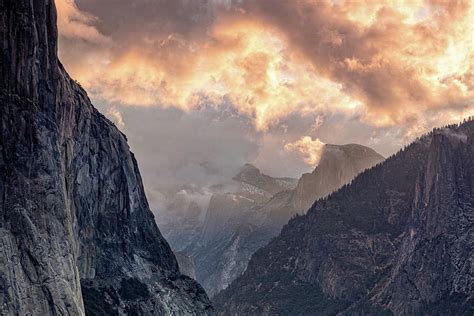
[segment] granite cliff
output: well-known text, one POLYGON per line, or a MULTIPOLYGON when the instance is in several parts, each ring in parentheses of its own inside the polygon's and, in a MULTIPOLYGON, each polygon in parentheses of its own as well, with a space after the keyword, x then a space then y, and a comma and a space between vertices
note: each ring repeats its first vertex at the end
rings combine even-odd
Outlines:
POLYGON ((180 273, 176 259, 157 227, 148 206, 136 161, 127 144, 126 137, 108 120, 93 107, 86 93, 66 72, 57 57, 56 8, 53 0, 34 0, 28 1, 0 0, 0 42, 2 46, 0 64, 0 300, 1 315, 48 315, 181 314, 212 314, 212 308, 204 291, 196 282, 180 273))

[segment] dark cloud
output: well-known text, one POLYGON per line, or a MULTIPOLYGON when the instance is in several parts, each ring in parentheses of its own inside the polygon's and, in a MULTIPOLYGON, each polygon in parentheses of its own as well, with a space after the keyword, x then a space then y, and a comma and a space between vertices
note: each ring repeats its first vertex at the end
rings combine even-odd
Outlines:
POLYGON ((156 39, 173 33, 177 33, 187 38, 194 38, 206 35, 206 30, 212 23, 215 17, 215 10, 219 7, 217 2, 206 0, 161 0, 155 1, 139 0, 129 1, 107 0, 95 1, 97 0, 76 0, 77 6, 83 11, 87 12, 100 18, 96 25, 100 32, 111 37, 131 42, 144 40, 145 38, 156 39))

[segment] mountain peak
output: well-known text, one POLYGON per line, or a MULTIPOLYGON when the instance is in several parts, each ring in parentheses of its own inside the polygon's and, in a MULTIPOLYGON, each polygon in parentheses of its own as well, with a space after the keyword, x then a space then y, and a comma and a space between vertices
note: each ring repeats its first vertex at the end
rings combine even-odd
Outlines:
POLYGON ((245 163, 239 170, 236 176, 237 177, 239 177, 245 175, 257 175, 261 174, 260 170, 252 164, 250 163, 245 163))

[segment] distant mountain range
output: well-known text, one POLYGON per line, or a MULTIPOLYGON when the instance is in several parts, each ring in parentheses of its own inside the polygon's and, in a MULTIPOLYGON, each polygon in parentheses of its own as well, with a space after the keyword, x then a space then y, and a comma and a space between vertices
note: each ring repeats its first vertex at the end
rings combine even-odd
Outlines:
POLYGON ((291 219, 279 236, 254 254, 245 273, 213 299, 221 315, 454 315, 474 315, 473 271, 474 253, 474 120, 460 124, 437 129, 416 141, 381 164, 364 172, 348 185, 314 204, 307 214, 291 219))
POLYGON ((253 253, 265 245, 280 232, 281 227, 295 214, 302 214, 318 199, 325 196, 351 181, 360 172, 383 161, 383 157, 370 148, 359 145, 352 144, 348 145, 325 145, 319 164, 312 173, 303 175, 299 180, 288 178, 276 178, 263 174, 254 166, 247 164, 232 178, 232 185, 226 184, 233 189, 228 192, 213 193, 206 211, 197 211, 192 202, 180 209, 188 210, 183 213, 179 210, 172 209, 168 214, 167 221, 159 224, 173 249, 183 252, 194 259, 196 278, 204 287, 209 296, 213 296, 226 287, 236 278, 244 272, 253 253), (183 214, 177 216, 172 214, 183 214))

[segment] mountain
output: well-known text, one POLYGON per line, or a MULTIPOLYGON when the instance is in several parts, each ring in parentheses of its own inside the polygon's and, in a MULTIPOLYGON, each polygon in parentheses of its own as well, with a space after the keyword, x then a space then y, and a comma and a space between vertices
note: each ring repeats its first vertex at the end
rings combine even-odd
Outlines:
POLYGON ((250 223, 244 225, 245 212, 267 202, 275 193, 295 188, 298 180, 289 178, 275 178, 261 173, 259 169, 250 164, 246 164, 227 182, 204 191, 191 186, 183 188, 173 195, 165 210, 159 214, 158 220, 165 236, 174 250, 179 252, 178 260, 181 266, 189 266, 190 260, 194 263, 195 277, 201 283, 210 295, 217 293, 244 271, 247 262, 234 257, 232 253, 239 253, 245 250, 245 258, 250 258, 251 254, 267 242, 269 238, 261 238, 263 242, 253 245, 244 250, 239 248, 234 250, 229 249, 229 240, 235 232, 253 231, 256 236, 264 231, 255 232, 256 226, 250 223), (203 203, 197 204, 192 198, 200 199, 211 192, 207 208, 203 210, 203 203), (223 258, 229 258, 228 265, 222 263, 223 258))
MULTIPOLYGON (((245 211, 255 208, 269 201, 272 197, 276 193, 294 188, 297 183, 297 179, 285 178, 275 178, 261 173, 259 169, 250 164, 246 164, 240 170, 237 175, 233 177, 234 189, 232 192, 220 193, 213 194, 210 200, 203 228, 199 242, 202 244, 207 244, 221 238, 220 233, 222 232, 229 233, 228 229, 225 225, 230 221, 234 221, 236 216, 240 218, 245 215, 245 211)), ((242 222, 239 218, 238 223, 242 222)))
MULTIPOLYGON (((295 214, 304 212, 306 205, 310 206, 316 200, 332 192, 351 181, 360 172, 384 160, 384 158, 368 147, 353 144, 349 145, 326 145, 319 164, 312 173, 303 175, 299 181, 287 178, 275 178, 261 173, 259 169, 249 164, 244 165, 234 178, 234 190, 230 192, 212 194, 201 232, 192 243, 188 243, 186 247, 180 248, 195 259, 196 277, 211 297, 228 286, 234 280, 244 272, 253 253, 265 245, 280 232, 282 226, 295 214)), ((174 225, 174 234, 181 234, 174 225)), ((183 232, 183 237, 188 233, 183 232)))
POLYGON ((21 1, 4 0, 0 2, 0 42, 2 46, 0 62, 0 153, 0 297, 1 315, 97 315, 208 314, 212 312, 210 302, 202 288, 194 280, 180 274, 175 257, 157 227, 148 206, 137 164, 124 135, 93 107, 84 90, 70 78, 57 58, 56 8, 52 0, 21 1))
POLYGON ((182 252, 193 247, 199 238, 211 238, 214 229, 224 224, 233 214, 240 213, 239 210, 250 208, 268 201, 275 193, 296 187, 297 179, 285 178, 274 178, 261 173, 260 170, 250 164, 245 164, 236 174, 233 178, 222 184, 203 189, 192 185, 187 185, 165 194, 165 205, 158 213, 157 220, 164 235, 174 250, 182 252))
POLYGON ((237 182, 238 182, 240 187, 238 191, 241 195, 257 202, 267 201, 269 199, 274 195, 279 192, 293 189, 297 183, 297 180, 290 178, 275 178, 261 173, 259 169, 252 165, 247 163, 241 169, 237 175, 232 179, 237 182))
POLYGON ((304 214, 316 200, 324 197, 348 183, 357 175, 363 171, 383 161, 384 157, 379 154, 372 149, 358 144, 337 145, 325 144, 319 163, 312 173, 303 174, 294 190, 283 192, 277 195, 263 207, 262 212, 266 213, 271 220, 280 227, 287 223, 290 218, 297 213, 304 214))
POLYGON ((306 215, 295 217, 283 228, 280 235, 254 254, 245 273, 215 298, 216 306, 222 315, 276 315, 280 314, 307 315, 376 315, 472 315, 474 311, 473 289, 474 235, 474 120, 438 129, 419 139, 381 164, 363 173, 343 188, 314 204, 306 215))

